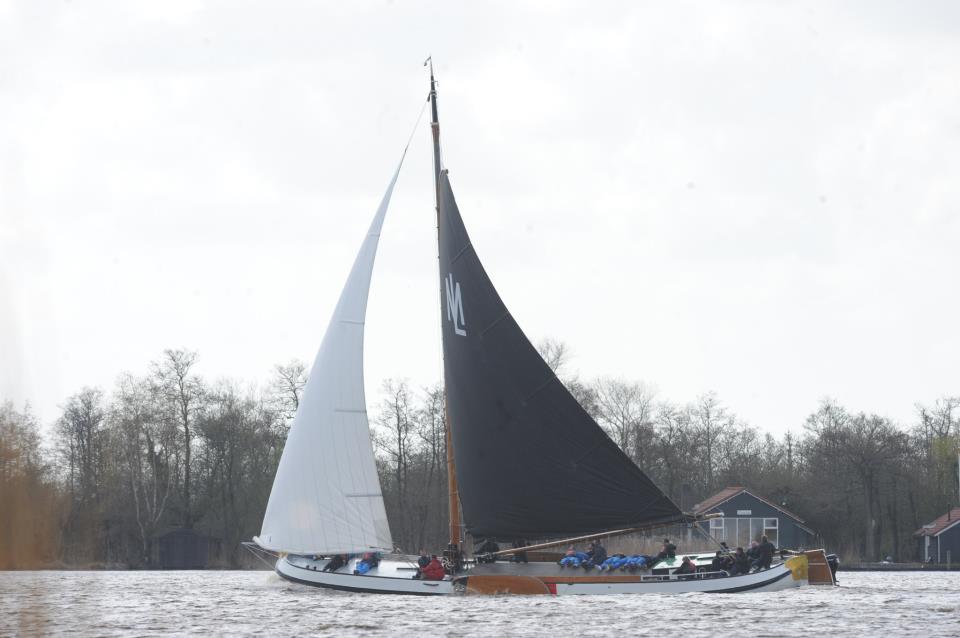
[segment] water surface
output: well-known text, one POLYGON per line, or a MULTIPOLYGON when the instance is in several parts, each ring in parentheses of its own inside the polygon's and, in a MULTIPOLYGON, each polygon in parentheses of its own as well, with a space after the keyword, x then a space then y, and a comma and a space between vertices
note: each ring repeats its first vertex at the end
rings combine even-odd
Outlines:
POLYGON ((653 634, 695 636, 805 636, 831 634, 871 636, 960 636, 960 573, 867 572, 841 573, 841 588, 814 587, 774 593, 538 597, 447 597, 427 598, 340 593, 288 583, 271 572, 50 572, 0 572, 0 635, 60 635, 141 636, 176 634, 235 635, 299 635, 558 636, 574 635, 591 636, 653 634))

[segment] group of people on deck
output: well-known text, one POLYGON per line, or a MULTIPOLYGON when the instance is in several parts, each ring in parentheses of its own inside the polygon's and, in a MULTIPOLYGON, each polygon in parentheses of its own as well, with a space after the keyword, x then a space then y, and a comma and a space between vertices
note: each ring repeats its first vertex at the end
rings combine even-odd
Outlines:
POLYGON ((711 564, 711 572, 727 571, 731 576, 739 575, 770 568, 776 551, 775 547, 764 534, 759 541, 753 540, 749 549, 745 551, 742 547, 737 547, 735 551, 731 554, 725 543, 721 543, 723 550, 718 550, 711 564))
MULTIPOLYGON (((353 574, 357 575, 361 575, 365 574, 380 563, 380 554, 375 552, 368 552, 361 555, 361 559, 356 564, 353 574)), ((348 554, 339 554, 330 559, 322 569, 325 572, 336 572, 345 567, 352 558, 356 558, 358 555, 348 554)))
MULTIPOLYGON (((586 551, 577 551, 572 544, 558 562, 561 567, 579 567, 604 571, 625 570, 631 572, 652 567, 663 560, 672 561, 677 557, 677 546, 665 537, 660 552, 654 556, 641 554, 628 555, 621 553, 610 555, 600 541, 589 542, 586 551)), ((733 553, 723 542, 713 558, 708 572, 703 577, 735 576, 770 568, 777 548, 763 535, 759 541, 753 540, 748 551, 738 546, 733 553)), ((443 580, 446 573, 445 567, 436 555, 429 555, 421 548, 414 578, 426 580, 443 580)), ((358 575, 366 574, 380 563, 380 554, 368 551, 356 563, 353 574, 358 575)), ((330 559, 322 569, 326 572, 335 572, 346 566, 357 555, 340 554, 330 559)), ((684 556, 680 564, 672 573, 682 578, 698 574, 698 568, 689 556, 684 556)), ((478 556, 488 556, 487 562, 493 562, 499 547, 492 541, 487 541, 478 556)), ((526 562, 526 552, 516 552, 523 557, 512 559, 526 562)), ((514 543, 515 548, 527 546, 525 540, 514 543)))
POLYGON ((580 567, 587 568, 598 567, 602 568, 608 560, 607 551, 599 541, 595 541, 588 544, 586 552, 576 551, 573 545, 569 547, 564 557, 559 561, 560 567, 580 567))
POLYGON ((677 546, 669 540, 665 538, 660 552, 656 555, 635 554, 629 555, 621 553, 608 556, 607 551, 599 541, 590 542, 586 552, 579 552, 571 544, 564 557, 558 562, 563 567, 581 567, 589 569, 595 567, 602 571, 623 570, 633 571, 650 567, 662 560, 676 558, 677 546))
MULTIPOLYGON (((608 557, 606 550, 599 541, 590 542, 586 552, 578 551, 571 545, 559 563, 560 567, 580 567, 588 569, 595 568, 601 571, 625 570, 630 571, 652 567, 664 560, 672 561, 677 555, 677 546, 665 537, 660 553, 653 556, 638 554, 628 555, 620 553, 608 557)), ((717 551, 708 572, 716 577, 725 575, 734 576, 770 568, 777 548, 763 535, 759 541, 752 541, 750 549, 746 551, 740 546, 732 553, 723 542, 722 549, 717 551)), ((682 577, 697 574, 698 569, 690 556, 684 556, 680 564, 672 573, 682 577)))
POLYGON ((417 561, 418 568, 414 576, 415 579, 429 580, 443 580, 446 572, 445 568, 442 562, 438 559, 437 555, 428 555, 425 550, 421 548, 419 557, 417 561))

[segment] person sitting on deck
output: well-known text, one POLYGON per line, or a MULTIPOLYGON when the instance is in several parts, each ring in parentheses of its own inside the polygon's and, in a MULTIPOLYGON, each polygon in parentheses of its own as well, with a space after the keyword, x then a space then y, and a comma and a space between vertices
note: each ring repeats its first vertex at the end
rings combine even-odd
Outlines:
POLYGON ((750 558, 751 564, 751 568, 756 568, 758 564, 760 557, 759 543, 755 540, 752 540, 749 548, 746 552, 747 556, 750 558))
POLYGON ((559 561, 560 567, 579 567, 581 563, 589 559, 588 555, 585 553, 576 551, 573 545, 570 545, 564 557, 559 561))
POLYGON ((357 564, 354 574, 357 575, 364 575, 379 564, 380 561, 377 553, 367 552, 357 564))
POLYGON ((499 545, 492 539, 487 539, 475 552, 476 559, 477 563, 494 563, 498 558, 492 554, 500 551, 499 545))
POLYGON ((678 576, 688 577, 691 575, 696 574, 697 570, 696 567, 688 555, 682 558, 681 565, 673 573, 678 576))
POLYGON ((726 557, 722 554, 721 550, 717 550, 714 558, 712 559, 710 571, 713 572, 717 575, 726 569, 726 557))
POLYGON ((419 551, 419 556, 417 560, 417 564, 418 566, 414 575, 415 580, 421 578, 422 571, 430 562, 430 557, 422 547, 419 551))
POLYGON ((341 554, 335 556, 327 562, 327 564, 321 570, 325 572, 336 572, 347 564, 349 558, 347 555, 341 554))
POLYGON ((772 563, 773 557, 776 551, 775 546, 767 540, 767 536, 763 535, 760 543, 757 547, 757 557, 754 566, 758 569, 769 569, 772 563))
POLYGON ((674 559, 676 555, 677 546, 670 542, 669 538, 664 538, 663 544, 660 553, 656 557, 655 562, 668 559, 674 559))
POLYGON ((725 575, 730 575, 733 569, 734 561, 733 552, 724 544, 723 548, 718 552, 719 556, 719 571, 724 571, 728 573, 725 575))
POLYGON ((588 560, 582 564, 583 567, 588 568, 601 565, 607 558, 607 551, 599 541, 594 541, 589 544, 587 554, 588 556, 588 560))
POLYGON ((733 557, 733 565, 730 571, 730 575, 741 575, 749 573, 751 560, 741 547, 737 547, 736 551, 733 557))
POLYGON ((433 555, 427 566, 422 569, 422 579, 427 580, 443 580, 445 574, 445 570, 442 563, 439 560, 436 555, 433 555))

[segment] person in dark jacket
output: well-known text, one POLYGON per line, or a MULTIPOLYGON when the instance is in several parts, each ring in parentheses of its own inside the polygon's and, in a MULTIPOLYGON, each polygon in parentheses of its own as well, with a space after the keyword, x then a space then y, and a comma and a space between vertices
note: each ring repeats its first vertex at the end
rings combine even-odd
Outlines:
POLYGON ((419 551, 419 556, 417 562, 418 567, 414 575, 414 579, 418 579, 422 576, 422 571, 430 562, 430 557, 422 547, 419 551))
POLYGON ((664 538, 662 547, 660 553, 656 557, 656 561, 676 558, 677 546, 671 542, 668 538, 664 538))
POLYGON ((682 577, 682 579, 689 579, 689 577, 697 573, 696 567, 688 555, 682 558, 681 564, 674 572, 674 574, 682 577))
POLYGON ((744 551, 742 547, 737 547, 736 551, 733 557, 733 566, 731 570, 731 575, 740 575, 749 573, 750 569, 751 561, 748 555, 744 551))
POLYGON ((756 568, 760 557, 759 549, 759 545, 758 541, 754 540, 750 543, 750 547, 746 552, 751 562, 751 568, 756 568))
POLYGON ((345 566, 349 560, 347 555, 335 555, 322 569, 323 572, 335 572, 345 566))
POLYGON ((728 554, 724 554, 721 550, 718 550, 711 562, 710 572, 714 572, 713 577, 720 577, 724 575, 720 572, 726 571, 729 572, 732 566, 732 559, 728 554))
POLYGON ((761 537, 761 541, 757 548, 756 568, 761 569, 769 569, 771 565, 776 549, 774 545, 770 543, 765 535, 761 537))
POLYGON ((582 564, 586 568, 602 565, 607 558, 607 552, 606 550, 599 541, 589 543, 587 552, 588 560, 582 564))

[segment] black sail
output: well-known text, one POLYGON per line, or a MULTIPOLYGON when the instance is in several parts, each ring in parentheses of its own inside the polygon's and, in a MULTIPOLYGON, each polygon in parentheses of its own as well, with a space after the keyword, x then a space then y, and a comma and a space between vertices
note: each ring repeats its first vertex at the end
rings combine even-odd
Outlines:
POLYGON ((658 522, 672 522, 682 517, 678 508, 610 439, 555 376, 507 310, 474 251, 457 206, 445 170, 439 182, 439 252, 445 381, 460 499, 467 531, 475 536, 508 539, 537 539, 585 534, 658 522))

